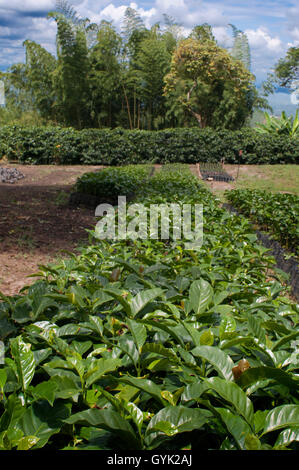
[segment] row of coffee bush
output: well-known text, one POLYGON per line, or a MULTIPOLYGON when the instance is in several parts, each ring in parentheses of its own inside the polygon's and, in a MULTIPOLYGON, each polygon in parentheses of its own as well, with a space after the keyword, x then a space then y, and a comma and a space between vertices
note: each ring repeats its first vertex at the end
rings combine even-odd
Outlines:
POLYGON ((9 160, 29 164, 58 164, 115 165, 145 163, 172 163, 216 162, 224 158, 226 163, 263 164, 299 163, 299 140, 283 136, 264 135, 248 128, 238 131, 189 128, 174 129, 159 131, 131 131, 119 128, 112 130, 86 129, 78 131, 72 128, 2 126, 0 130, 0 159, 5 157, 9 160))

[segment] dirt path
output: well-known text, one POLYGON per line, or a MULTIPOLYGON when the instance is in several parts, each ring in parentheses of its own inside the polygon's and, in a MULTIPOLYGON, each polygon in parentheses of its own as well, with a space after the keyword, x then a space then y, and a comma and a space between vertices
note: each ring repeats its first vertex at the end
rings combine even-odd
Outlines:
POLYGON ((95 171, 102 167, 90 166, 37 166, 9 165, 5 164, 5 167, 17 167, 26 177, 15 184, 0 183, 0 291, 9 295, 18 293, 23 286, 33 282, 27 276, 38 271, 38 265, 53 262, 62 255, 61 250, 76 251, 77 246, 87 239, 88 235, 85 229, 94 227, 95 223, 94 211, 86 208, 72 208, 67 205, 69 193, 78 176, 88 171, 95 171))

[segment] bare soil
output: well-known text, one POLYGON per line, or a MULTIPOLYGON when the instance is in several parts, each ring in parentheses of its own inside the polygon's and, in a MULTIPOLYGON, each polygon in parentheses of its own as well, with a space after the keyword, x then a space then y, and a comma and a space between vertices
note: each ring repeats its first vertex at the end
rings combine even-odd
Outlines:
POLYGON ((27 277, 37 272, 39 265, 55 262, 59 257, 66 256, 61 250, 76 252, 78 246, 88 239, 87 229, 94 228, 96 221, 93 210, 84 207, 76 208, 68 206, 68 198, 77 177, 88 171, 95 171, 103 168, 99 166, 30 166, 5 164, 5 167, 17 167, 26 177, 14 184, 0 183, 0 291, 7 295, 17 294, 22 287, 31 283, 34 279, 27 277))

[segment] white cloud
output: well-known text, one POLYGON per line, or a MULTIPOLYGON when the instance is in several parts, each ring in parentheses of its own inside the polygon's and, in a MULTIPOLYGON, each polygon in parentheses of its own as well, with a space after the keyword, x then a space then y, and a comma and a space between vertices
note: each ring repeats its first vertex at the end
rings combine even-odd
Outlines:
POLYGON ((20 12, 24 12, 29 11, 29 12, 40 11, 49 11, 53 8, 55 4, 55 0, 8 0, 10 1, 4 0, 0 0, 0 9, 12 10, 20 12))
POLYGON ((245 30, 246 35, 247 35, 250 46, 253 50, 261 50, 269 52, 275 56, 283 50, 283 45, 282 41, 278 36, 272 37, 266 29, 267 28, 260 27, 256 30, 250 29, 245 30))
POLYGON ((212 28, 212 30, 213 34, 217 41, 220 46, 226 48, 231 47, 232 43, 232 37, 229 33, 227 26, 217 26, 212 28))

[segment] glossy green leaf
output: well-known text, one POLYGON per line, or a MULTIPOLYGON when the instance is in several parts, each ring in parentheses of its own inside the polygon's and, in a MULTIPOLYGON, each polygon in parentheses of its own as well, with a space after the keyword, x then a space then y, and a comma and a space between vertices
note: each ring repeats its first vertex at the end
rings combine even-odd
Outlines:
POLYGON ((159 386, 152 381, 148 379, 138 378, 126 376, 124 376, 118 379, 120 383, 125 383, 129 385, 133 386, 149 394, 150 395, 163 405, 165 406, 167 404, 166 400, 163 399, 161 394, 162 390, 159 386))
POLYGON ((38 443, 39 439, 38 437, 34 436, 26 436, 22 438, 21 438, 18 443, 17 450, 22 450, 20 451, 28 450, 38 443))
POLYGON ((210 346, 199 346, 190 351, 194 357, 199 357, 208 361, 219 374, 221 376, 227 380, 231 381, 233 378, 232 368, 235 366, 230 356, 225 353, 215 346, 214 347, 210 346))
POLYGON ((142 291, 139 293, 131 300, 130 305, 131 313, 134 318, 146 305, 147 305, 152 301, 157 298, 162 296, 164 291, 160 288, 152 288, 154 289, 149 289, 142 291))
POLYGON ((257 338, 264 346, 266 343, 266 338, 265 333, 262 327, 262 322, 258 319, 252 314, 249 314, 247 318, 248 318, 248 326, 254 337, 257 338))
POLYGON ((245 442, 245 436, 252 432, 251 428, 249 425, 241 416, 237 415, 227 408, 216 408, 217 413, 219 414, 228 431, 234 438, 239 449, 244 450, 246 449, 245 442))
POLYGON ((128 421, 121 417, 119 413, 109 409, 104 409, 100 410, 96 409, 92 409, 73 414, 70 418, 69 418, 64 421, 69 424, 78 424, 89 425, 108 430, 110 431, 122 441, 124 448, 137 450, 140 449, 140 443, 136 436, 134 431, 128 421))
POLYGON ((175 362, 176 363, 180 362, 179 359, 176 354, 173 350, 162 345, 158 343, 146 343, 142 348, 142 353, 156 353, 154 354, 160 355, 167 358, 171 361, 175 362))
POLYGON ((5 369, 0 369, 0 390, 3 390, 6 382, 7 380, 7 374, 5 369))
POLYGON ((205 382, 201 382, 197 383, 194 383, 190 384, 185 387, 181 397, 182 402, 187 402, 193 400, 198 400, 204 392, 205 392, 209 389, 209 385, 205 382))
POLYGON ((139 352, 141 352, 142 347, 146 341, 147 337, 146 327, 142 324, 135 321, 131 319, 127 319, 126 321, 128 325, 130 330, 136 346, 139 352))
POLYGON ((89 387, 98 380, 102 377, 109 372, 115 371, 121 364, 121 360, 119 359, 106 359, 100 358, 102 359, 95 360, 93 364, 93 369, 95 366, 95 371, 90 375, 89 376, 87 371, 86 380, 86 386, 89 387))
POLYGON ((219 336, 221 341, 227 339, 225 338, 229 338, 231 333, 235 332, 236 328, 236 322, 233 316, 231 315, 225 315, 224 317, 223 315, 219 328, 219 336))
POLYGON ((52 407, 55 399, 55 393, 58 388, 57 384, 54 380, 50 380, 48 381, 42 382, 37 385, 32 389, 32 393, 35 398, 39 399, 43 399, 47 400, 52 407))
POLYGON ((289 446, 292 442, 296 441, 297 443, 299 440, 299 423, 298 426, 291 427, 284 430, 280 433, 275 443, 274 448, 276 448, 280 446, 289 446))
POLYGON ((252 429, 254 428, 254 414, 252 402, 250 400, 238 385, 233 382, 229 382, 225 380, 218 377, 214 377, 206 380, 206 383, 219 395, 227 402, 231 404, 239 415, 243 417, 252 429))
POLYGON ((209 329, 203 332, 200 337, 200 345, 212 346, 214 343, 214 336, 213 332, 209 329))
POLYGON ((190 289, 189 294, 192 307, 196 315, 202 314, 205 312, 211 301, 213 296, 213 290, 211 286, 208 282, 202 279, 192 282, 190 289))
POLYGON ((32 404, 25 412, 17 424, 17 428, 24 432, 24 436, 38 438, 38 440, 34 447, 36 449, 44 447, 52 435, 57 434, 63 425, 64 420, 68 418, 70 414, 70 406, 60 402, 51 407, 46 401, 41 401, 32 404))
POLYGON ((167 437, 180 433, 189 432, 197 429, 201 429, 204 424, 212 417, 212 413, 210 411, 201 409, 193 409, 182 406, 169 406, 159 411, 151 420, 146 430, 145 441, 149 448, 155 448, 167 437))
POLYGON ((11 351, 15 361, 18 375, 18 379, 23 391, 25 392, 34 376, 35 370, 36 365, 35 364, 34 355, 31 349, 31 344, 24 342, 21 336, 19 336, 11 341, 11 351))
POLYGON ((296 379, 294 375, 287 372, 281 369, 277 368, 262 366, 257 367, 252 367, 246 370, 240 377, 237 382, 240 387, 245 388, 252 386, 256 382, 267 379, 270 379, 291 389, 297 390, 299 385, 299 379, 296 379))
POLYGON ((282 428, 287 427, 299 426, 299 405, 286 404, 276 407, 268 413, 265 419, 265 423, 263 431, 263 435, 269 432, 271 432, 282 428))

